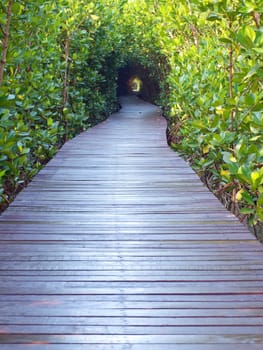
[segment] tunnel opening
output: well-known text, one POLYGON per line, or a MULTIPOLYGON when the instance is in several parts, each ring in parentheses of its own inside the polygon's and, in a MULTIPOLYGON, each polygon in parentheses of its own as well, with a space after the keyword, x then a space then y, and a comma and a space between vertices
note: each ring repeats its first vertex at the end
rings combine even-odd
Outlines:
POLYGON ((130 94, 140 94, 141 90, 142 92, 143 83, 139 76, 133 76, 127 81, 127 85, 128 91, 130 94))
POLYGON ((117 96, 119 97, 125 95, 136 95, 147 101, 154 103, 158 99, 160 92, 160 88, 156 78, 154 78, 152 72, 147 68, 139 64, 133 62, 129 62, 123 67, 119 69, 118 74, 118 81, 117 96))

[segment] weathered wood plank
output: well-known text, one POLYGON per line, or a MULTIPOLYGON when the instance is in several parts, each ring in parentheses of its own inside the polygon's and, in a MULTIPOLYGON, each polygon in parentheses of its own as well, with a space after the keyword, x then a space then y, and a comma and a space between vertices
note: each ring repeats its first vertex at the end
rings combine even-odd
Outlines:
MULTIPOLYGON (((23 345, 19 344, 15 344, 15 349, 18 350, 28 350, 29 346, 34 349, 43 350, 72 350, 74 347, 74 350, 87 350, 87 345, 91 350, 91 344, 52 344, 45 342, 38 341, 33 343, 23 345)), ((95 350, 154 350, 164 350, 163 344, 104 344, 92 344, 92 349, 95 350)), ((176 350, 222 350, 222 345, 214 344, 176 344, 176 350)), ((249 350, 262 350, 262 344, 249 344, 249 350)), ((224 344, 224 350, 236 350, 237 344, 224 344)), ((6 345, 1 345, 1 350, 7 350, 14 349, 13 345, 6 345)), ((248 344, 238 344, 238 349, 241 350, 248 350, 248 344)), ((175 350, 174 344, 165 344, 165 350, 175 350)))
POLYGON ((30 348, 42 350, 210 350, 263 349, 263 247, 233 215, 226 211, 214 196, 208 191, 185 161, 167 147, 165 136, 166 123, 157 108, 134 97, 124 99, 123 109, 104 122, 68 142, 17 198, 0 219, 0 350, 24 350, 30 348))
MULTIPOLYGON (((262 323, 259 327, 255 321, 249 326, 246 325, 251 323, 248 321, 243 327, 243 322, 238 323, 238 325, 231 325, 230 322, 226 322, 225 326, 221 326, 220 322, 212 326, 206 324, 210 321, 209 317, 204 324, 201 322, 186 322, 180 323, 179 321, 177 326, 171 326, 166 323, 166 320, 163 320, 163 323, 158 323, 154 326, 148 326, 148 319, 145 320, 145 324, 132 326, 124 325, 109 326, 107 325, 83 325, 69 324, 57 325, 62 322, 61 318, 57 320, 58 324, 46 325, 25 324, 19 325, 10 325, 0 330, 17 334, 30 334, 34 335, 45 334, 55 335, 58 334, 62 335, 70 334, 74 329, 74 334, 91 334, 95 336, 98 336, 106 334, 113 335, 123 335, 127 334, 140 335, 171 335, 169 334, 178 335, 187 335, 191 334, 190 329, 194 328, 195 334, 204 335, 230 335, 234 334, 236 336, 244 334, 261 335, 263 331, 262 323)), ((110 324, 113 319, 105 319, 110 324)))
POLYGON ((11 339, 7 334, 0 335, 2 343, 17 344, 33 344, 36 342, 42 342, 47 344, 51 343, 52 344, 86 344, 91 346, 95 344, 163 344, 161 345, 172 344, 174 346, 178 344, 191 344, 194 350, 195 344, 247 344, 261 344, 262 348, 263 340, 263 335, 232 334, 220 335, 212 334, 214 335, 203 335, 193 334, 194 332, 186 335, 170 335, 172 334, 164 335, 128 335, 130 334, 120 335, 116 334, 114 335, 72 334, 68 335, 60 334, 41 334, 37 335, 33 334, 14 334, 11 339))

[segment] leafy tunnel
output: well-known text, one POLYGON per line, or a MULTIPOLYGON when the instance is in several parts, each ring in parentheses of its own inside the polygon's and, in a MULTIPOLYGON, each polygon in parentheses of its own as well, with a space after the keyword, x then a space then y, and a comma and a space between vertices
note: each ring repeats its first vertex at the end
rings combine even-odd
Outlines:
POLYGON ((153 102, 157 100, 160 93, 160 87, 155 77, 151 74, 150 70, 141 65, 137 63, 132 62, 128 62, 125 66, 119 69, 118 73, 117 94, 118 96, 125 95, 131 93, 135 93, 144 99, 148 101, 153 102), (132 84, 138 80, 139 87, 133 88, 132 84))
POLYGON ((263 39, 262 20, 263 6, 261 0, 182 0, 178 2, 171 0, 102 0, 96 1, 72 0, 46 1, 3 0, 0 4, 0 206, 5 207, 13 197, 56 152, 64 142, 104 119, 119 107, 118 96, 124 93, 135 93, 162 106, 169 123, 169 138, 171 146, 184 155, 207 183, 243 220, 247 220, 252 227, 263 221, 263 160, 262 113, 263 109, 262 68, 263 39))

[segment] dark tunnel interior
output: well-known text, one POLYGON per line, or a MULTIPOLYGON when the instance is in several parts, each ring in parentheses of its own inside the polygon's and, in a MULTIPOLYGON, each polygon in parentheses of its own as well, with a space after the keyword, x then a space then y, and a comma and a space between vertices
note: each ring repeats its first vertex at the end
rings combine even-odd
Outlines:
POLYGON ((155 102, 158 97, 160 93, 160 88, 158 83, 151 75, 149 70, 141 65, 130 61, 127 65, 119 69, 118 76, 118 84, 117 95, 120 96, 130 94, 135 94, 147 101, 151 102, 155 102))

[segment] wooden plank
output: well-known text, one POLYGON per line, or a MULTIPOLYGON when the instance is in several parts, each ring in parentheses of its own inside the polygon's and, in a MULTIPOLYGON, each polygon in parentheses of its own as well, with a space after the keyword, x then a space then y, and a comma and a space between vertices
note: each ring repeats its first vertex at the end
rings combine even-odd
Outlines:
MULTIPOLYGON (((77 304, 75 296, 65 295, 45 295, 44 297, 40 295, 22 295, 1 295, 0 304, 2 310, 16 307, 29 309, 37 307, 45 309, 46 308, 52 308, 56 309, 63 307, 68 310, 79 308, 84 310, 87 309, 101 309, 105 310, 120 309, 124 310, 129 309, 140 310, 149 309, 153 310, 158 309, 175 310, 191 310, 222 309, 231 311, 237 309, 241 312, 244 309, 251 309, 251 313, 253 313, 254 309, 262 310, 262 302, 263 296, 255 298, 248 298, 245 294, 243 300, 240 296, 232 295, 232 300, 230 299, 231 295, 227 295, 221 300, 217 300, 218 296, 213 301, 211 294, 207 301, 203 295, 203 301, 200 294, 196 300, 196 296, 191 296, 192 300, 184 300, 182 296, 175 300, 172 296, 166 301, 154 299, 155 295, 145 296, 145 300, 135 300, 136 296, 134 296, 134 300, 124 296, 120 302, 116 296, 105 296, 105 298, 94 298, 94 296, 79 296, 77 304), (14 307, 14 301, 16 302, 14 307)), ((162 294, 159 299, 162 299, 162 294)), ((248 312, 248 310, 243 311, 248 312)), ((13 321, 14 316, 12 316, 13 321)))
MULTIPOLYGON (((204 335, 233 335, 231 334, 239 335, 248 334, 261 336, 263 330, 263 326, 258 326, 255 320, 250 326, 243 326, 241 322, 236 326, 227 325, 227 321, 225 326, 221 326, 220 322, 213 326, 207 326, 206 324, 195 322, 186 322, 182 323, 178 322, 178 326, 169 326, 164 319, 163 323, 152 326, 147 325, 147 319, 144 325, 140 326, 136 325, 135 326, 119 325, 114 326, 104 325, 77 325, 74 323, 60 325, 56 324, 40 325, 31 324, 13 325, 6 326, 1 329, 1 332, 11 332, 17 334, 30 334, 34 335, 45 334, 54 335, 58 334, 63 335, 70 334, 74 328, 74 334, 91 334, 95 336, 98 336, 106 334, 113 335, 123 335, 127 334, 140 335, 171 335, 169 334, 178 335, 186 335, 191 334, 190 329, 194 329, 195 334, 204 335)), ((110 323, 113 319, 105 319, 110 323)), ((61 318, 56 322, 61 323, 61 318)))
POLYGON ((11 337, 8 335, 1 335, 1 342, 5 344, 33 344, 40 341, 47 344, 85 344, 92 347, 95 344, 161 344, 166 347, 166 344, 173 344, 173 346, 180 344, 191 344, 193 348, 197 344, 236 344, 234 345, 241 344, 261 344, 262 349, 263 335, 232 334, 228 335, 209 335, 187 334, 187 338, 185 335, 118 335, 100 335, 72 334, 68 335, 54 334, 42 334, 38 335, 32 334, 15 334, 11 337), (249 335, 249 341, 247 340, 249 335))
MULTIPOLYGON (((15 350, 28 350, 29 348, 41 350, 87 350, 87 345, 90 350, 91 348, 91 344, 72 344, 72 342, 69 344, 52 344, 42 341, 41 343, 41 337, 40 340, 34 342, 29 344, 15 344, 15 350)), ((164 350, 163 344, 129 344, 92 344, 92 349, 95 350, 155 350, 164 350)), ((176 350, 222 350, 222 345, 214 344, 176 344, 176 350)), ((262 344, 253 344, 249 343, 249 350, 262 350, 262 344)), ((14 345, 12 344, 1 344, 1 350, 14 350, 14 345)), ((224 344, 224 350, 236 350, 237 346, 236 344, 224 344)), ((175 350, 175 344, 165 344, 165 350, 175 350)), ((238 350, 248 350, 248 344, 238 344, 238 350)))
POLYGON ((121 282, 125 281, 130 283, 137 281, 159 282, 169 281, 178 282, 223 282, 227 283, 236 282, 244 282, 248 283, 255 282, 263 282, 263 273, 259 274, 255 277, 251 277, 251 273, 239 273, 237 277, 233 271, 231 275, 221 276, 218 277, 216 271, 212 276, 210 271, 208 271, 209 276, 206 276, 206 271, 202 275, 195 272, 191 275, 185 277, 184 272, 177 276, 170 275, 166 272, 167 276, 163 278, 164 272, 160 271, 158 275, 151 276, 148 270, 138 274, 129 271, 125 271, 125 276, 123 276, 123 269, 114 273, 107 271, 93 271, 92 275, 88 270, 80 274, 84 270, 78 271, 61 271, 57 270, 53 271, 40 271, 38 270, 30 272, 20 270, 16 270, 12 273, 9 269, 0 274, 2 283, 10 281, 24 282, 22 281, 31 282, 38 281, 47 283, 56 282, 88 281, 89 282, 121 282), (94 274, 98 272, 98 276, 94 274))
MULTIPOLYGON (((91 321, 94 326, 94 318, 96 318, 96 324, 100 324, 107 325, 107 319, 113 318, 112 325, 116 324, 139 325, 159 325, 167 322, 167 325, 194 324, 199 323, 209 325, 230 325, 243 324, 247 325, 254 324, 262 325, 263 320, 262 313, 262 308, 255 308, 247 309, 243 307, 238 309, 224 308, 202 308, 198 309, 190 308, 160 309, 148 308, 137 309, 124 307, 120 308, 99 308, 97 309, 93 306, 82 309, 73 303, 66 303, 60 302, 60 298, 59 294, 54 302, 43 301, 38 303, 37 302, 25 305, 25 303, 17 303, 19 307, 13 306, 11 302, 7 303, 2 312, 1 318, 6 317, 7 313, 11 312, 18 317, 28 317, 29 319, 33 316, 38 317, 64 317, 65 322, 67 316, 77 320, 80 318, 85 323, 91 321), (69 311, 65 306, 70 306, 69 311), (73 317, 77 314, 77 317, 73 317)), ((91 306, 87 303, 80 303, 80 306, 91 306)))
POLYGON ((0 219, 0 349, 4 350, 36 348, 42 350, 164 350, 223 350, 263 349, 263 247, 249 231, 231 214, 226 210, 201 182, 185 161, 167 147, 165 136, 166 123, 157 108, 134 97, 125 98, 122 110, 100 124, 66 143, 60 151, 20 194, 0 219))

